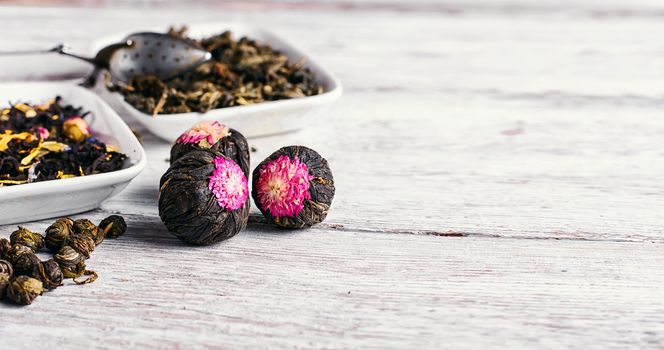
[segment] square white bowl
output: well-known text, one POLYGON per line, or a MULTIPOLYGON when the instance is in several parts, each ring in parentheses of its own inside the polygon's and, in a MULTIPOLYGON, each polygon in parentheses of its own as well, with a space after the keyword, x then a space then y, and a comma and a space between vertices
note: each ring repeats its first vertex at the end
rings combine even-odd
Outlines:
POLYGON ((20 223, 75 214, 99 207, 102 202, 123 190, 144 168, 146 164, 145 152, 133 133, 117 114, 95 94, 88 90, 69 83, 6 83, 0 84, 0 95, 3 99, 0 106, 4 106, 9 102, 15 103, 20 102, 41 103, 58 95, 62 97, 62 103, 81 107, 85 111, 90 111, 90 115, 86 118, 95 137, 109 145, 115 146, 128 157, 122 169, 117 171, 73 178, 45 181, 5 187, 0 187, 0 224, 20 223))
MULTIPOLYGON (((167 141, 172 142, 184 131, 198 122, 205 120, 218 121, 240 131, 247 137, 257 137, 284 133, 301 129, 321 117, 322 108, 336 101, 342 94, 341 84, 335 77, 310 57, 277 36, 265 30, 239 24, 206 23, 189 25, 189 36, 193 38, 201 38, 221 33, 226 30, 230 30, 236 39, 245 36, 270 45, 285 54, 292 60, 297 61, 304 58, 306 62, 303 67, 309 68, 316 76, 317 80, 326 89, 323 94, 307 97, 258 103, 250 105, 221 108, 202 113, 161 114, 154 117, 138 110, 126 102, 121 94, 108 91, 100 79, 94 90, 121 115, 128 115, 142 124, 152 133, 167 141)), ((96 52, 107 45, 119 42, 131 32, 126 32, 105 37, 93 42, 92 52, 96 52)), ((150 28, 155 32, 166 32, 167 28, 150 28)))

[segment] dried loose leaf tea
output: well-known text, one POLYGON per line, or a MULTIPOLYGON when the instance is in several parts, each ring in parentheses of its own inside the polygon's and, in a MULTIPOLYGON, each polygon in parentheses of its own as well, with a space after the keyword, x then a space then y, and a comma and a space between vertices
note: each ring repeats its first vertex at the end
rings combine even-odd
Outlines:
POLYGON ((39 105, 16 104, 6 108, 0 108, 0 187, 57 179, 62 179, 120 170, 123 166, 126 156, 92 136, 89 126, 84 119, 89 113, 69 105, 62 105, 60 96, 39 105))
MULTIPOLYGON (((212 53, 212 59, 191 71, 166 81, 162 81, 152 75, 135 75, 127 85, 116 84, 110 87, 124 95, 125 101, 141 111, 150 115, 195 112, 206 112, 213 109, 317 95, 324 92, 323 86, 317 82, 315 74, 304 66, 304 59, 292 61, 283 53, 267 45, 245 37, 235 40, 229 31, 201 40, 188 39, 212 53)), ((168 34, 186 39, 186 28, 178 31, 172 29, 168 34)))
POLYGON ((112 215, 102 220, 98 228, 103 231, 104 235, 109 238, 117 238, 121 236, 126 232, 127 226, 125 221, 123 217, 118 215, 112 215))
POLYGON ((54 256, 54 260, 58 263, 62 271, 65 278, 73 278, 81 276, 84 272, 86 267, 83 256, 78 252, 71 247, 66 245, 61 248, 54 256))
POLYGON ((69 218, 61 218, 56 220, 53 224, 46 229, 45 243, 47 248, 52 252, 56 252, 61 249, 65 242, 72 232, 73 226, 73 220, 69 218))
POLYGON ((13 267, 12 263, 6 260, 0 260, 0 274, 4 274, 8 276, 9 278, 13 277, 14 273, 13 272, 13 267))
POLYGON ((241 168, 232 160, 218 152, 210 150, 198 150, 187 153, 174 162, 160 180, 159 213, 162 220, 171 233, 185 242, 201 245, 211 244, 230 238, 246 227, 250 205, 249 200, 247 179, 241 168))
POLYGON ((64 277, 63 273, 59 265, 54 259, 49 259, 51 260, 41 262, 38 267, 36 273, 32 277, 38 279, 42 282, 45 289, 50 290, 54 289, 62 285, 64 277))
POLYGON ((29 253, 23 254, 16 258, 15 262, 13 264, 15 271, 15 275, 25 275, 29 276, 34 277, 38 269, 39 265, 41 261, 33 252, 29 253))
POLYGON ((42 295, 43 291, 44 291, 42 282, 36 279, 26 276, 18 276, 9 283, 6 293, 9 300, 17 304, 24 305, 30 305, 38 296, 42 295))
POLYGON ((20 244, 13 244, 10 249, 7 253, 5 257, 5 259, 9 261, 13 264, 14 264, 17 258, 24 254, 26 254, 30 253, 34 254, 34 250, 31 248, 27 246, 20 244))
POLYGON ((0 299, 4 296, 7 288, 9 284, 11 279, 8 275, 4 274, 0 274, 0 299))
POLYGON ((0 238, 0 259, 5 259, 6 254, 8 253, 11 248, 11 244, 9 240, 5 238, 0 238))
POLYGON ((79 219, 74 221, 73 226, 73 230, 75 234, 83 234, 88 236, 93 239, 96 246, 102 243, 104 238, 104 232, 97 227, 94 223, 87 219, 79 219))
POLYGON ((10 237, 11 244, 20 244, 26 246, 30 248, 35 252, 37 252, 43 248, 45 244, 43 236, 41 234, 33 232, 23 227, 19 226, 18 229, 11 234, 10 237))
POLYGON ((72 280, 78 285, 82 285, 92 283, 97 280, 98 276, 96 272, 91 270, 85 270, 80 277, 76 277, 72 280), (87 276, 86 278, 82 279, 79 278, 82 276, 87 276))
POLYGON ((171 165, 183 155, 196 150, 207 150, 211 149, 219 152, 232 160, 239 165, 247 177, 249 176, 249 152, 246 138, 239 132, 215 121, 204 121, 197 124, 183 133, 176 141, 171 149, 170 158, 171 165))
POLYGON ((253 172, 252 189, 252 196, 255 204, 267 219, 279 226, 287 228, 299 228, 308 227, 321 222, 325 219, 335 193, 333 177, 327 161, 320 156, 316 151, 302 146, 290 146, 282 148, 275 152, 258 165, 253 172))
POLYGON ((95 243, 93 239, 90 235, 83 233, 75 233, 70 235, 66 241, 66 245, 70 246, 84 257, 84 259, 89 259, 91 254, 95 248, 95 243))

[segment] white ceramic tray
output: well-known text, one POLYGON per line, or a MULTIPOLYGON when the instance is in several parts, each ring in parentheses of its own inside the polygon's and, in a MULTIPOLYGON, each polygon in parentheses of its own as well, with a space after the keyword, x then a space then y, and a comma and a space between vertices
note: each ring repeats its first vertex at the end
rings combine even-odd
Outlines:
POLYGON ((118 147, 128 158, 123 169, 112 172, 81 177, 40 182, 4 187, 0 187, 0 224, 22 223, 30 221, 69 215, 86 211, 99 207, 102 202, 120 192, 142 171, 146 164, 146 155, 141 145, 129 128, 111 108, 92 92, 72 84, 62 83, 8 83, 0 85, 1 106, 5 106, 8 102, 22 102, 39 103, 59 95, 63 97, 63 103, 82 107, 92 114, 86 118, 90 125, 93 135, 105 143, 118 147))
MULTIPOLYGON (((306 61, 305 66, 313 71, 325 89, 325 93, 319 95, 301 98, 266 102, 257 104, 217 109, 204 113, 187 113, 152 116, 139 111, 127 103, 119 93, 111 93, 100 83, 95 88, 96 92, 123 116, 127 115, 141 123, 151 132, 167 141, 172 142, 185 130, 202 120, 215 120, 239 130, 247 137, 273 135, 300 129, 314 122, 324 125, 321 121, 323 108, 338 99, 342 93, 341 84, 334 76, 313 60, 310 56, 303 53, 272 33, 259 29, 238 24, 208 23, 210 24, 190 24, 189 36, 199 38, 221 33, 226 30, 231 30, 235 38, 246 36, 271 45, 284 53, 293 60, 297 61, 304 57, 306 61)), ((112 43, 120 41, 130 33, 120 33, 94 41, 91 50, 94 52, 112 43)), ((148 28, 147 30, 158 32, 165 32, 167 28, 148 28)))

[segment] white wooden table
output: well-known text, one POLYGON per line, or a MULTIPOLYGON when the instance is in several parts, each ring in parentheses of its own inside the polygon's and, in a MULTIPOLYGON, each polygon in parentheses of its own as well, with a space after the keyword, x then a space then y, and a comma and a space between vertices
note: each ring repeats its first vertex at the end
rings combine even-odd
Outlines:
MULTIPOLYGON (((102 9, 108 2, 86 2, 97 9, 0 7, 2 48, 28 43, 44 47, 63 40, 78 45, 113 31, 184 22, 240 20, 271 28, 313 54, 341 78, 346 94, 315 127, 283 136, 254 140, 253 166, 281 145, 302 144, 316 149, 330 161, 338 192, 326 223, 302 232, 284 232, 260 223, 256 212, 248 229, 222 244, 199 248, 184 245, 165 230, 157 215, 158 179, 167 167, 168 145, 145 133, 149 167, 119 196, 84 216, 97 221, 111 213, 123 214, 130 230, 122 239, 105 241, 88 262, 101 276, 93 285, 75 286, 70 282, 24 308, 0 304, 0 348, 160 348, 164 349, 259 348, 663 348, 664 342, 664 196, 662 189, 664 117, 664 6, 661 2, 605 1, 453 1, 342 2, 294 1, 284 4, 261 1, 168 6, 163 2, 122 3, 119 9, 102 9)), ((49 220, 27 225, 43 231, 49 220)), ((14 227, 0 227, 0 236, 8 236, 14 227)))

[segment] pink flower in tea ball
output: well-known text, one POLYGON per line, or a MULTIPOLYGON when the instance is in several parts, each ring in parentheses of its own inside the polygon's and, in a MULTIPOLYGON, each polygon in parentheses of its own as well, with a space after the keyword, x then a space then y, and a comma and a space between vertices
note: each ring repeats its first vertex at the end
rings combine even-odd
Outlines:
POLYGON ((90 131, 88 123, 84 119, 78 116, 67 119, 64 123, 62 127, 64 135, 69 139, 75 142, 81 142, 85 139, 90 136, 90 131))
POLYGON ((249 195, 247 179, 240 167, 235 162, 223 157, 219 156, 214 159, 215 169, 209 179, 209 188, 215 195, 218 203, 221 207, 232 211, 243 207, 249 195))
POLYGON ((195 125, 186 131, 177 139, 176 143, 199 144, 199 146, 208 148, 215 144, 220 140, 230 135, 230 129, 226 126, 216 121, 204 121, 195 125))
POLYGON ((309 173, 307 165, 303 163, 298 159, 292 159, 287 156, 283 155, 278 158, 263 165, 259 171, 260 177, 257 183, 257 190, 260 206, 265 210, 269 211, 271 215, 277 218, 284 217, 294 217, 301 212, 304 207, 305 200, 310 200, 311 196, 309 191, 310 185, 310 181, 314 178, 309 173))
POLYGON ((50 136, 50 132, 45 128, 41 127, 38 127, 38 133, 42 140, 46 140, 50 136))

